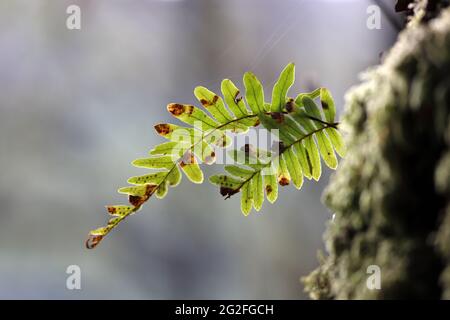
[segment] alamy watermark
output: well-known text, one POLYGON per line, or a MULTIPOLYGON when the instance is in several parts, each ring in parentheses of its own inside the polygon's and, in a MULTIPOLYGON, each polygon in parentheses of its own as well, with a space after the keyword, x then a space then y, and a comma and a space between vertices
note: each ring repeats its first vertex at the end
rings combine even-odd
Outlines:
POLYGON ((367 278, 366 283, 366 285, 369 290, 380 290, 381 288, 381 268, 377 265, 369 265, 367 268, 366 273, 371 275, 367 278))
POLYGON ((71 5, 67 7, 66 12, 68 16, 66 20, 66 25, 67 29, 72 30, 80 30, 81 28, 81 9, 79 6, 75 5, 71 5))
POLYGON ((69 290, 81 290, 81 268, 77 265, 69 265, 66 270, 66 274, 70 274, 69 275, 66 280, 66 288, 69 290))
POLYGON ((368 15, 366 22, 366 25, 369 30, 377 30, 381 29, 381 10, 379 6, 377 5, 371 5, 367 7, 366 12, 368 15))

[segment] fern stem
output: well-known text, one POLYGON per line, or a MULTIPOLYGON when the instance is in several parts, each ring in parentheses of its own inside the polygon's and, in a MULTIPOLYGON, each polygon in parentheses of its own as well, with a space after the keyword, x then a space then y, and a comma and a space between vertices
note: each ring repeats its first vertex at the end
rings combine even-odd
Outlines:
POLYGON ((315 117, 307 115, 309 116, 307 117, 311 120, 316 121, 327 126, 327 127, 331 127, 335 129, 338 129, 339 122, 331 123, 324 121, 315 117))

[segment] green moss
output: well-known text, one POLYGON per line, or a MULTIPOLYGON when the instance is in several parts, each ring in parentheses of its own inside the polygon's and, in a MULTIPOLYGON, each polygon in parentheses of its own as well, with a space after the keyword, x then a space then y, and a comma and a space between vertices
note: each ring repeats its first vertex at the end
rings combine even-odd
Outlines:
POLYGON ((363 83, 348 93, 343 128, 347 133, 346 140, 348 149, 347 156, 334 176, 324 196, 325 203, 335 214, 335 219, 329 223, 325 236, 327 250, 329 254, 321 263, 320 267, 304 279, 306 291, 315 299, 385 299, 408 298, 450 298, 450 132, 450 9, 445 9, 441 16, 425 24, 412 25, 400 34, 399 39, 381 66, 366 72, 363 83), (377 265, 381 268, 382 290, 369 290, 366 285, 367 275, 366 270, 368 265, 377 265))

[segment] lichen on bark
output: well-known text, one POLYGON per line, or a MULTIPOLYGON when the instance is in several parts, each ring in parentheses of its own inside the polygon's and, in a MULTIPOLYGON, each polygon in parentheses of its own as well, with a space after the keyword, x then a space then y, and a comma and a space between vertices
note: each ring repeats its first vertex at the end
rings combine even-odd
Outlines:
POLYGON ((346 108, 342 125, 346 132, 347 156, 332 179, 324 195, 325 202, 335 215, 335 219, 328 224, 325 239, 328 254, 320 263, 319 268, 303 279, 306 289, 314 299, 391 299, 404 298, 450 299, 450 47, 450 9, 443 9, 440 16, 423 23, 411 23, 399 36, 398 40, 381 65, 365 73, 362 84, 351 90, 346 97, 346 108), (369 275, 366 271, 369 265, 378 265, 381 270, 381 290, 369 290, 366 284, 369 275))

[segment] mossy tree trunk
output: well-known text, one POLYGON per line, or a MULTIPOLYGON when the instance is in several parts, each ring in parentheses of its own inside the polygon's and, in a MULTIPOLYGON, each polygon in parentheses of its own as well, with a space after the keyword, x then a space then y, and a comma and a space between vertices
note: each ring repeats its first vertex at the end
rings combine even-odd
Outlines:
POLYGON ((411 20, 382 64, 366 73, 363 83, 348 93, 342 128, 347 134, 348 153, 332 180, 325 194, 325 203, 335 214, 335 219, 329 223, 325 236, 328 255, 322 259, 320 267, 304 279, 306 289, 314 299, 402 299, 407 298, 450 299, 450 74, 450 8, 446 9, 448 1, 429 1, 416 1, 411 20), (381 271, 381 289, 370 290, 366 284, 368 277, 367 268, 370 264, 379 266, 381 271))

